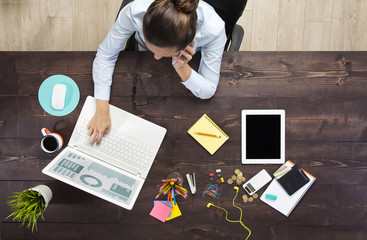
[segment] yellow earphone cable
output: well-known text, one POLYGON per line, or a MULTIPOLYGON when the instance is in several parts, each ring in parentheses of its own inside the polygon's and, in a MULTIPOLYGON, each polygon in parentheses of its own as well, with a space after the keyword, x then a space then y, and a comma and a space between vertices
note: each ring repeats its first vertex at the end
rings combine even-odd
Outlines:
POLYGON ((246 239, 246 240, 250 237, 251 233, 251 231, 242 221, 242 217, 243 213, 241 208, 237 206, 236 206, 234 202, 236 198, 238 195, 238 189, 237 189, 235 197, 233 199, 233 206, 238 209, 240 210, 240 217, 238 222, 246 229, 249 233, 246 239))
POLYGON ((226 215, 225 218, 228 222, 235 223, 240 223, 249 233, 246 239, 244 240, 246 240, 250 237, 251 233, 251 230, 246 226, 245 225, 242 221, 242 209, 234 204, 234 200, 235 200, 238 194, 238 189, 237 189, 235 197, 233 199, 233 206, 236 208, 240 210, 240 217, 239 221, 232 220, 228 219, 228 214, 227 210, 224 209, 224 208, 217 206, 213 204, 209 204, 212 205, 213 205, 213 206, 222 210, 225 211, 226 215))

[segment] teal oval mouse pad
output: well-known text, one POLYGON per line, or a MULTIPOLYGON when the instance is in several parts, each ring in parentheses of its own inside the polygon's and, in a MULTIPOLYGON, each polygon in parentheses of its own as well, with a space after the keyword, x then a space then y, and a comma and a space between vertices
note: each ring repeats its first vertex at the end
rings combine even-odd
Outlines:
POLYGON ((64 116, 70 113, 75 109, 79 102, 80 96, 79 89, 77 85, 70 77, 63 75, 53 75, 44 80, 40 87, 38 92, 38 96, 39 102, 43 109, 48 113, 55 116, 64 116), (59 110, 52 108, 52 97, 53 89, 56 84, 64 84, 66 87, 66 91, 64 104, 64 108, 59 110))

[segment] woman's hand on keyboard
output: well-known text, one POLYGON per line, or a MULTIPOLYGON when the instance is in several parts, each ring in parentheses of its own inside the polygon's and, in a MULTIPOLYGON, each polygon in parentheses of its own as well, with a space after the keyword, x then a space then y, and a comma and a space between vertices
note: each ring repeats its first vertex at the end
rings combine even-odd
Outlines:
POLYGON ((91 136, 90 141, 93 145, 96 142, 97 145, 100 145, 103 136, 105 136, 109 131, 111 127, 111 120, 109 110, 109 102, 104 100, 98 100, 97 98, 96 103, 96 112, 95 114, 87 126, 88 131, 88 135, 91 136))

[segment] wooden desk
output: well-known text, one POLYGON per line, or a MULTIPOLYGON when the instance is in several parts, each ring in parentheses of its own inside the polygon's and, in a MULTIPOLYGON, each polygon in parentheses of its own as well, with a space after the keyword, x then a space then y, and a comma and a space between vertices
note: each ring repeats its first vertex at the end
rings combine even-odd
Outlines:
MULTIPOLYGON (((205 208, 209 201, 229 209, 231 220, 239 217, 238 211, 232 207, 233 185, 224 184, 219 187, 223 197, 218 199, 202 198, 201 191, 209 181, 208 173, 220 167, 225 180, 233 175, 233 171, 238 167, 248 179, 263 168, 272 174, 280 165, 240 165, 241 154, 240 113, 242 109, 286 109, 286 159, 294 160, 318 179, 288 218, 257 199, 251 203, 243 203, 241 197, 245 192, 241 189, 236 202, 244 210, 244 222, 253 232, 251 239, 367 239, 367 171, 367 52, 225 52, 223 59, 221 80, 216 94, 211 100, 198 100, 181 84, 168 59, 155 61, 150 53, 122 53, 115 69, 111 103, 117 106, 165 127, 168 131, 154 164, 132 211, 128 211, 42 174, 41 170, 56 156, 43 153, 39 147, 42 126, 58 132, 68 141, 86 96, 94 94, 91 73, 95 52, 1 52, 0 57, 0 200, 1 240, 29 239, 244 239, 247 233, 238 223, 226 223, 223 212, 213 208, 205 208), (5 201, 12 192, 21 191, 36 184, 48 184, 52 189, 54 195, 45 215, 46 222, 40 221, 38 233, 32 235, 27 228, 19 228, 19 224, 3 219, 10 213, 5 201), (164 224, 149 216, 159 181, 173 171, 185 173, 196 171, 198 193, 185 199, 179 197, 178 202, 183 216, 164 224), (44 112, 38 102, 38 88, 44 79, 55 74, 65 74, 74 79, 80 88, 81 100, 77 109, 65 117, 54 117, 44 112), (207 113, 231 138, 214 155, 210 155, 185 132, 203 113, 207 113), (152 104, 134 109, 131 98, 132 77, 138 72, 142 77, 152 104)), ((198 66, 198 58, 191 65, 198 66)))

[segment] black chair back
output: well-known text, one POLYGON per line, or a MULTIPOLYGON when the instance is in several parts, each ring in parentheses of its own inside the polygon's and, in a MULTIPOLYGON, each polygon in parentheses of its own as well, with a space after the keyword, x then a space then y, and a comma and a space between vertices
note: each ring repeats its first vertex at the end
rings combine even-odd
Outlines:
POLYGON ((246 6, 247 2, 247 0, 203 0, 206 2, 214 8, 217 13, 222 19, 225 22, 226 34, 229 39, 236 23, 241 16, 246 6))

